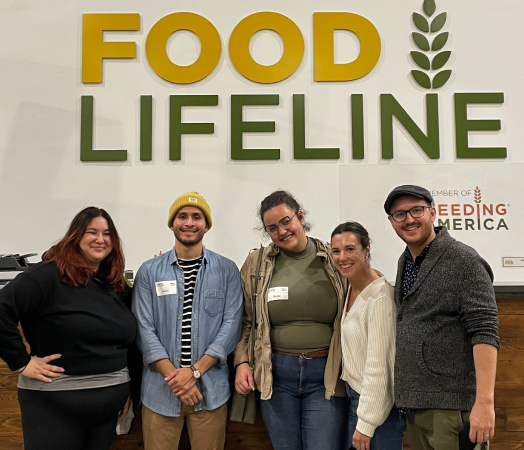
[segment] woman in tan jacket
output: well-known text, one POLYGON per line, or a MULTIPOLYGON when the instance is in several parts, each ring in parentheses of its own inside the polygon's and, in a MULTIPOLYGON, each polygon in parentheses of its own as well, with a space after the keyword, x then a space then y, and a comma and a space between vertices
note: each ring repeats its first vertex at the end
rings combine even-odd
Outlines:
POLYGON ((291 194, 284 191, 275 191, 261 202, 260 217, 264 230, 271 238, 272 244, 249 255, 241 270, 242 283, 244 294, 244 311, 242 335, 235 352, 236 379, 235 386, 238 393, 245 394, 256 388, 260 391, 262 415, 274 449, 279 450, 297 450, 326 448, 332 450, 346 450, 348 401, 340 378, 341 368, 340 321, 344 302, 344 283, 335 268, 327 244, 306 235, 310 227, 305 221, 305 214, 291 194), (251 297, 253 292, 259 251, 263 252, 259 274, 256 305, 256 331, 254 369, 248 365, 249 339, 252 323, 251 297))

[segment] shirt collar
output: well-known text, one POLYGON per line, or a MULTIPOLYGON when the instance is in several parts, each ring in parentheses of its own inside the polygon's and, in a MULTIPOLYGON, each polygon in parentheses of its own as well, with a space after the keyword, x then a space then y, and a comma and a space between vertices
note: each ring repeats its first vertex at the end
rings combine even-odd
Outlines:
MULTIPOLYGON (((417 257, 413 260, 412 256, 407 246, 406 247, 405 252, 404 252, 408 261, 415 265, 421 265, 424 260, 426 257, 432 244, 435 240, 437 238, 434 238, 423 250, 417 257)), ((434 228, 436 235, 439 233, 440 229, 438 228, 434 228)))
MULTIPOLYGON (((169 264, 172 265, 174 264, 179 265, 174 246, 170 252, 169 251, 168 260, 169 264)), ((205 248, 207 247, 203 246, 203 258, 202 263, 206 265, 209 261, 209 251, 205 248)))

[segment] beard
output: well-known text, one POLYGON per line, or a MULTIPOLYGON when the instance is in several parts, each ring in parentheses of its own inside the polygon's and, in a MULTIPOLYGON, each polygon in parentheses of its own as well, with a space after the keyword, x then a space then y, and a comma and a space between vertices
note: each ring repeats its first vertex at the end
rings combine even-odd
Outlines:
POLYGON ((190 247, 199 244, 202 240, 204 236, 205 232, 204 230, 200 230, 195 233, 192 233, 189 237, 179 230, 173 229, 174 234, 176 239, 185 246, 190 247))

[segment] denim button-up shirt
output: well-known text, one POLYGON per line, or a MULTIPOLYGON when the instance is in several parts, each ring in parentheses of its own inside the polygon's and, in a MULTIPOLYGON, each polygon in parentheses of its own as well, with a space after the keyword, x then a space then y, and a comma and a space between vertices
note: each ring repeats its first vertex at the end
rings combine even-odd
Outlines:
MULTIPOLYGON (((138 321, 138 345, 143 355, 144 364, 141 396, 144 405, 159 414, 167 416, 180 416, 181 402, 177 396, 173 395, 162 374, 156 371, 151 364, 157 360, 169 359, 176 368, 180 367, 183 303, 184 303, 184 275, 173 249, 167 253, 143 263, 138 272, 134 283, 132 309, 138 321), (157 282, 176 281, 176 293, 171 289, 167 295, 157 295, 157 282)), ((197 382, 197 386, 203 396, 203 401, 195 405, 195 410, 213 410, 224 404, 230 396, 227 362, 227 357, 234 349, 239 339, 242 316, 242 295, 240 275, 235 263, 224 257, 204 248, 203 261, 197 276, 193 303, 191 328, 192 340, 191 344, 192 364, 196 363, 205 354, 218 359, 218 364, 208 370, 197 382)))

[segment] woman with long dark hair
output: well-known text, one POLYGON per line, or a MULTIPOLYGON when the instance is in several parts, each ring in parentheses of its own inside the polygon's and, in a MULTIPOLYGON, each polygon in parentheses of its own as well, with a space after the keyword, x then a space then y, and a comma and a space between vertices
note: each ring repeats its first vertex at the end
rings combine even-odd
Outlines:
POLYGON ((124 259, 120 238, 109 214, 103 209, 88 207, 79 212, 72 221, 64 238, 46 252, 42 262, 35 264, 20 274, 0 292, 0 356, 8 365, 10 369, 19 373, 18 395, 21 408, 25 450, 109 450, 115 437, 117 418, 126 414, 129 406, 129 373, 127 367, 128 351, 134 340, 136 331, 135 319, 129 308, 129 292, 123 277, 124 259), (28 353, 17 327, 19 322, 30 348, 28 353))
POLYGON ((244 297, 244 313, 241 339, 235 351, 236 380, 234 385, 238 393, 245 394, 256 388, 261 392, 261 412, 274 449, 279 450, 302 450, 313 449, 346 450, 347 413, 348 403, 341 377, 340 325, 345 293, 343 282, 336 270, 327 244, 306 234, 309 229, 304 211, 292 195, 284 191, 275 191, 261 202, 259 213, 263 228, 273 242, 269 246, 251 253, 242 267, 241 274, 244 297), (252 326, 256 326, 255 359, 253 369, 248 364, 249 335, 252 326), (256 306, 257 324, 252 323, 251 299, 256 275, 258 279, 256 306), (263 251, 259 274, 255 273, 259 253, 263 251))
POLYGON ((355 450, 402 450, 404 425, 400 412, 394 407, 394 374, 396 311, 392 287, 383 276, 373 269, 370 264, 371 241, 367 231, 362 225, 356 222, 347 222, 335 227, 331 237, 331 248, 335 265, 340 274, 349 281, 349 286, 341 326, 342 360, 342 378, 345 382, 350 403, 349 414, 349 437, 355 450))

